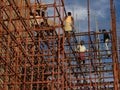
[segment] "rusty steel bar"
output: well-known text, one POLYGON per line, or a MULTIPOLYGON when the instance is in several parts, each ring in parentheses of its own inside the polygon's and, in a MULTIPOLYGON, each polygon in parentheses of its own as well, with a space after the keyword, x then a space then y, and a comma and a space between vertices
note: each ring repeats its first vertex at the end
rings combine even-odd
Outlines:
POLYGON ((109 42, 112 46, 112 54, 111 54, 113 58, 109 57, 109 62, 103 62, 108 60, 107 54, 104 54, 105 50, 103 48, 98 50, 95 48, 98 43, 100 47, 103 41, 97 41, 95 37, 104 33, 100 32, 92 32, 90 29, 90 2, 91 1, 87 0, 88 14, 88 31, 86 32, 75 33, 74 30, 71 34, 71 36, 68 36, 65 32, 64 27, 64 19, 67 15, 67 11, 65 7, 64 0, 53 0, 52 3, 44 3, 44 0, 29 0, 14 0, 2 0, 0 3, 0 90, 60 90, 82 90, 82 89, 86 90, 90 89, 91 90, 98 90, 105 89, 107 90, 111 88, 117 90, 118 90, 118 85, 117 76, 118 72, 117 61, 116 42, 117 38, 115 38, 116 32, 116 26, 115 13, 112 0, 111 1, 111 5, 112 31, 108 32, 112 36, 112 40, 109 42), (78 44, 77 37, 81 36, 88 37, 85 42, 85 45, 88 46, 89 51, 86 54, 86 63, 82 64, 80 59, 78 59, 78 53, 75 52, 76 47, 78 44), (42 19, 47 22, 42 26, 41 23, 42 19), (42 11, 45 12, 45 16, 42 17, 41 14, 42 11), (72 38, 72 41, 68 41, 68 37, 72 38), (53 13, 49 14, 48 9, 53 13), (50 19, 52 24, 48 23, 50 19), (36 16, 38 12, 40 16, 36 16), (107 76, 108 73, 112 74, 107 76))
POLYGON ((111 18, 111 22, 112 36, 112 42, 113 40, 112 46, 113 58, 114 66, 113 64, 114 70, 114 85, 115 89, 114 87, 115 90, 119 90, 118 87, 118 60, 117 47, 117 40, 116 27, 116 17, 114 4, 114 0, 110 0, 110 4, 111 18))

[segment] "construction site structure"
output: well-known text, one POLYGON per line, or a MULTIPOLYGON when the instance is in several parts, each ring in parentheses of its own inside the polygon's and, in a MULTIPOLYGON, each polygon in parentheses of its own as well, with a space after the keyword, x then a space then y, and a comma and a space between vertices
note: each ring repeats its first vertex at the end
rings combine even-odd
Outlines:
MULTIPOLYGON (((119 61, 120 62, 120 37, 119 35, 118 40, 117 38, 118 44, 117 48, 118 46, 118 63, 119 61)), ((119 67, 118 65, 119 71, 117 71, 120 72, 120 63, 119 64, 119 67)), ((118 72, 119 81, 120 79, 120 73, 119 73, 118 72)), ((119 90, 120 88, 120 82, 119 83, 119 90)), ((117 33, 120 35, 120 33, 120 32, 117 33)))
POLYGON ((109 58, 104 47, 104 43, 100 39, 104 33, 97 30, 92 32, 90 29, 90 5, 89 0, 87 0, 88 12, 88 32, 81 32, 77 33, 73 30, 70 34, 70 36, 68 36, 64 29, 64 20, 67 15, 67 12, 65 7, 64 0, 51 0, 51 2, 48 1, 48 3, 43 0, 0 0, 0 90, 120 90, 120 72, 119 74, 120 68, 119 64, 120 54, 120 37, 117 33, 116 26, 116 14, 113 0, 110 0, 110 8, 111 20, 110 25, 111 23, 110 29, 111 29, 108 33, 111 37, 109 42, 111 47, 110 52, 110 56, 109 58), (79 54, 75 50, 80 41, 80 36, 86 37, 85 44, 88 50, 86 53, 86 59, 85 64, 82 64, 80 59, 78 58, 79 54))

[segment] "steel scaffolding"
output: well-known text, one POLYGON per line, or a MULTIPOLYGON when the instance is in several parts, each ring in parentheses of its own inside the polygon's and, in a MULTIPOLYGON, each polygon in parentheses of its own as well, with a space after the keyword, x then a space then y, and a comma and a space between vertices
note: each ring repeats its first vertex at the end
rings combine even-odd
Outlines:
POLYGON ((65 7, 64 0, 54 0, 46 2, 43 0, 18 0, 2 0, 0 2, 0 90, 111 90, 119 90, 118 68, 118 53, 117 44, 116 29, 115 10, 113 0, 110 0, 111 22, 111 31, 107 32, 111 35, 110 45, 112 46, 110 50, 111 54, 109 58, 105 51, 105 49, 101 46, 103 46, 103 42, 99 40, 99 36, 103 34, 102 32, 94 32, 90 31, 90 15, 89 0, 88 1, 88 32, 75 33, 74 31, 67 35, 64 30, 64 18, 67 16, 65 7), (78 39, 81 35, 86 37, 85 45, 88 47, 88 52, 86 52, 86 61, 83 65, 78 57, 79 53, 75 52, 76 47, 79 43, 78 39))
MULTIPOLYGON (((120 31, 117 33, 118 37, 117 39, 118 43, 117 41, 118 52, 118 56, 119 68, 119 73, 120 71, 120 31)), ((119 74, 119 82, 120 80, 120 72, 119 74)), ((120 81, 119 84, 120 86, 120 81)), ((119 88, 120 90, 120 87, 119 88)))

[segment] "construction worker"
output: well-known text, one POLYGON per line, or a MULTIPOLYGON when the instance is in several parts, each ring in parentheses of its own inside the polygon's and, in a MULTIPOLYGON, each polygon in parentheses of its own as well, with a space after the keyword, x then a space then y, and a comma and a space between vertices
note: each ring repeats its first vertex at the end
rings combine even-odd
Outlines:
POLYGON ((76 50, 79 54, 79 58, 83 63, 84 65, 85 63, 86 57, 85 56, 85 52, 88 51, 85 46, 84 43, 83 39, 82 41, 81 39, 80 44, 79 46, 78 44, 76 50))
POLYGON ((107 50, 108 57, 110 57, 110 53, 108 45, 110 40, 110 36, 109 35, 106 31, 105 29, 102 30, 103 34, 103 36, 105 48, 106 52, 107 50))
POLYGON ((70 37, 70 33, 73 31, 74 21, 73 17, 71 16, 71 12, 68 12, 68 16, 66 17, 65 18, 65 27, 64 25, 65 32, 68 36, 68 39, 70 37))

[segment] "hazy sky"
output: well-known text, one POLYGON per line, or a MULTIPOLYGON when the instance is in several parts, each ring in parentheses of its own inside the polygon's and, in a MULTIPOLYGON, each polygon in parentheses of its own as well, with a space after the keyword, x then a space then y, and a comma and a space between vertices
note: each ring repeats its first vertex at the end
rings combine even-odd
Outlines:
MULTIPOLYGON (((90 17, 91 27, 91 31, 95 31, 96 26, 95 19, 95 17, 98 24, 98 29, 102 29, 104 28, 108 30, 110 29, 110 0, 90 0, 90 17)), ((74 17, 75 22, 75 26, 78 31, 87 31, 87 18, 88 20, 87 13, 87 0, 64 0, 65 4, 66 11, 71 11, 74 17)), ((117 25, 118 28, 116 28, 120 30, 119 27, 120 29, 120 0, 114 0, 115 6, 116 6, 117 24, 117 25)), ((42 0, 42 3, 54 3, 54 0, 42 0)), ((60 0, 56 0, 57 2, 60 0)), ((31 0, 33 1, 35 0, 31 0)))

